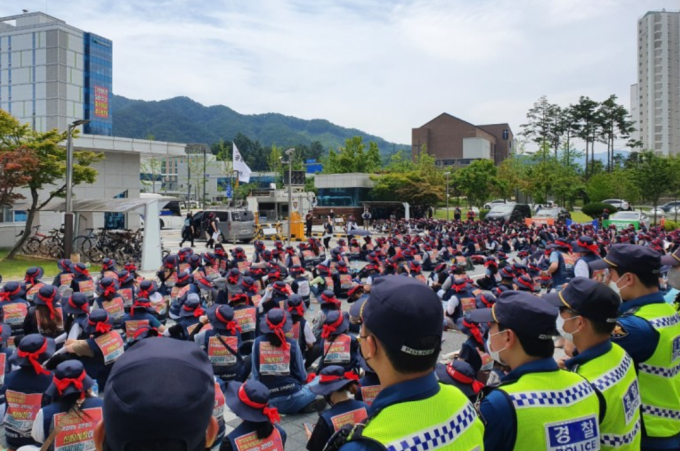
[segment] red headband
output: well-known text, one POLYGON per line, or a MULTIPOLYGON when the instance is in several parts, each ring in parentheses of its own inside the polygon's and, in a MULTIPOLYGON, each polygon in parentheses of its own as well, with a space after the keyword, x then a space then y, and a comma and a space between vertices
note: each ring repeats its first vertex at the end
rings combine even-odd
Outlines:
POLYGON ((359 381, 359 377, 356 373, 349 371, 351 372, 345 372, 342 376, 336 375, 325 375, 321 374, 319 382, 322 383, 329 383, 337 381, 343 379, 350 381, 359 381))
POLYGON ((529 289, 533 290, 534 287, 533 284, 527 281, 526 281, 520 277, 516 279, 518 283, 519 283, 525 287, 529 288, 529 289))
MULTIPOLYGON (((193 310, 193 316, 195 317, 199 317, 203 315, 205 313, 203 309, 199 306, 198 306, 194 309, 193 310)), ((184 310, 188 312, 192 311, 192 309, 190 308, 185 304, 183 307, 184 310)))
POLYGON ((450 377, 459 382, 464 384, 471 385, 474 393, 477 394, 484 386, 484 384, 477 380, 466 376, 459 372, 455 371, 452 365, 447 365, 446 371, 450 377))
POLYGON ((151 307, 151 304, 149 300, 144 301, 140 300, 146 298, 140 297, 136 300, 135 300, 131 308, 130 313, 130 317, 134 317, 135 308, 138 307, 147 308, 151 307))
POLYGON ((104 321, 98 322, 97 323, 93 322, 89 319, 88 320, 88 324, 91 326, 95 326, 95 331, 98 333, 102 333, 102 334, 110 332, 112 329, 112 325, 104 321))
POLYGON ((137 268, 135 264, 127 264, 123 267, 129 272, 133 272, 137 270, 137 268))
POLYGON ((577 246, 587 249, 597 255, 599 255, 599 247, 594 243, 590 245, 586 244, 588 243, 583 242, 579 239, 577 242, 577 246))
POLYGON ((481 294, 480 299, 482 302, 487 308, 491 308, 493 305, 493 303, 489 302, 484 295, 485 294, 481 294))
POLYGON ((86 313, 90 313, 89 312, 88 304, 86 303, 79 306, 73 302, 72 296, 68 301, 68 304, 75 309, 79 309, 86 313))
POLYGON ((237 293, 232 295, 231 302, 240 302, 238 301, 242 298, 244 298, 244 302, 246 302, 247 304, 250 299, 247 294, 241 293, 237 293))
POLYGON ((15 295, 19 293, 21 289, 21 288, 20 284, 15 290, 10 292, 6 291, 4 291, 0 292, 0 301, 9 301, 11 296, 15 295))
POLYGON ((82 399, 85 397, 85 393, 83 385, 83 382, 86 376, 86 372, 84 370, 78 378, 66 378, 58 379, 55 375, 53 378, 53 382, 58 391, 61 396, 71 383, 75 388, 81 392, 80 398, 82 399))
POLYGON ((228 282, 232 284, 236 284, 237 283, 239 278, 240 278, 240 274, 236 274, 236 275, 229 274, 228 278, 228 282))
POLYGON ((285 318, 283 318, 282 322, 276 325, 271 322, 268 317, 265 317, 266 323, 276 336, 281 340, 283 349, 287 351, 290 347, 286 339, 285 333, 283 331, 283 327, 285 323, 285 318))
POLYGON ((178 283, 182 283, 187 280, 188 280, 191 275, 192 274, 188 274, 183 277, 178 276, 177 281, 178 283))
POLYGON ((483 346, 484 342, 484 341, 480 330, 477 324, 468 322, 467 320, 463 319, 463 326, 469 329, 472 335, 476 342, 483 346))
POLYGON ((140 298, 144 298, 149 299, 150 294, 151 296, 150 290, 144 290, 140 289, 140 290, 138 293, 138 297, 140 298))
POLYGON ((304 304, 300 303, 299 305, 295 306, 290 306, 289 305, 288 310, 291 314, 296 313, 298 316, 303 317, 305 311, 304 304))
POLYGON ((56 295, 56 290, 53 290, 51 296, 47 297, 44 296, 40 294, 40 292, 37 293, 39 299, 43 301, 47 306, 50 312, 50 316, 53 320, 55 317, 55 312, 53 304, 55 295, 56 295))
POLYGON ((270 422, 274 423, 278 423, 280 420, 280 416, 277 408, 271 408, 267 407, 269 403, 258 403, 251 400, 248 396, 245 390, 245 383, 241 385, 238 391, 238 397, 241 402, 250 407, 256 409, 262 409, 263 414, 268 418, 270 422))
POLYGON ((323 326, 322 330, 321 337, 325 339, 326 338, 331 334, 335 332, 339 326, 343 324, 344 318, 343 314, 340 314, 337 320, 333 323, 329 325, 325 324, 323 326))
POLYGON ((140 335, 146 331, 150 331, 153 330, 157 332, 159 330, 153 327, 147 326, 146 327, 142 327, 136 330, 135 331, 133 335, 133 340, 134 340, 138 339, 140 335))
POLYGON ((240 332, 241 328, 235 321, 226 319, 221 313, 218 307, 215 311, 216 317, 219 321, 223 323, 229 332, 233 335, 235 335, 237 330, 240 332))
POLYGON ((104 289, 103 293, 102 293, 104 297, 107 297, 112 295, 116 293, 116 290, 114 285, 112 284, 106 287, 100 284, 100 287, 104 289))
POLYGON ((23 351, 19 348, 17 351, 18 356, 22 358, 27 358, 33 367, 37 374, 45 374, 49 376, 50 372, 44 369, 38 361, 39 357, 46 352, 47 348, 47 339, 45 338, 42 346, 37 351, 33 352, 23 351))
POLYGON ((324 294, 322 294, 321 298, 326 302, 336 304, 340 303, 339 302, 335 296, 331 297, 329 297, 324 294))
POLYGON ((74 266, 75 271, 82 275, 89 277, 90 277, 90 274, 87 268, 81 270, 78 266, 74 266))

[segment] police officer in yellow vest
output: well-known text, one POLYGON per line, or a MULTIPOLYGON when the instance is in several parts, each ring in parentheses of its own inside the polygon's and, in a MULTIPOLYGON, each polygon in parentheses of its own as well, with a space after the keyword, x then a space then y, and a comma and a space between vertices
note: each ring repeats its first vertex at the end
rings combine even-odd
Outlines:
POLYGON ((375 450, 483 450, 484 428, 474 408, 465 395, 456 388, 438 383, 434 370, 441 347, 443 312, 440 299, 429 287, 414 278, 395 276, 386 276, 375 280, 370 296, 362 307, 361 352, 368 365, 377 373, 383 388, 370 407, 365 427, 356 426, 350 434, 350 441, 341 447, 342 451, 375 450))
POLYGON ((494 360, 512 369, 502 378, 499 387, 484 390, 485 395, 479 404, 480 415, 485 424, 484 442, 487 451, 525 451, 529 450, 554 451, 591 451, 600 449, 599 419, 600 411, 600 401, 595 391, 587 380, 576 374, 559 369, 553 357, 555 328, 558 312, 556 308, 526 292, 508 291, 502 294, 492 308, 474 310, 469 315, 469 320, 479 323, 490 323, 487 342, 488 351, 494 360))
MULTIPOLYGON (((623 302, 619 308, 621 315, 612 335, 612 341, 622 347, 632 358, 638 370, 642 407, 642 451, 680 450, 680 317, 671 306, 665 303, 663 296, 659 291, 659 274, 662 263, 660 254, 650 248, 637 245, 614 245, 602 260, 589 263, 592 269, 608 269, 609 274, 606 279, 612 289, 620 294, 623 302)), ((680 263, 670 255, 663 263, 675 265, 680 263)))
POLYGON ((564 339, 574 343, 578 354, 574 357, 563 362, 566 368, 586 378, 604 398, 606 408, 600 427, 600 442, 602 450, 635 451, 640 450, 641 443, 640 396, 639 384, 633 360, 619 345, 611 343, 610 336, 616 325, 621 300, 615 292, 605 285, 584 277, 576 277, 561 292, 544 295, 544 299, 561 310, 557 320, 557 330, 564 339))

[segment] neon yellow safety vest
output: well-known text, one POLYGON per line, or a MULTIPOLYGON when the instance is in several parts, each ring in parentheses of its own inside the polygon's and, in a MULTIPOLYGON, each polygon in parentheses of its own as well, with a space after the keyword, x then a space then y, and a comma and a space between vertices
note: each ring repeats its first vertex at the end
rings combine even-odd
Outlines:
POLYGON ((632 314, 648 321, 660 335, 658 345, 652 357, 644 362, 637 362, 639 371, 638 373, 642 403, 642 414, 643 422, 647 436, 657 438, 671 437, 680 433, 680 411, 679 407, 680 391, 680 317, 673 307, 665 303, 644 305, 632 314))
POLYGON ((612 343, 612 350, 575 368, 575 372, 589 380, 594 387, 602 393, 606 404, 606 411, 604 419, 600 424, 601 444, 601 450, 639 450, 641 446, 640 396, 639 383, 632 358, 617 344, 612 343))
POLYGON ((518 381, 502 384, 498 388, 506 393, 511 401, 516 414, 516 438, 513 450, 518 451, 536 450, 563 451, 592 451, 600 449, 599 419, 600 404, 595 391, 589 382, 579 375, 562 370, 524 374, 518 381))
POLYGON ((465 395, 454 387, 440 384, 440 390, 436 395, 423 400, 403 402, 386 407, 368 422, 361 435, 378 441, 390 451, 422 450, 480 451, 484 449, 483 441, 484 427, 473 406, 465 395))

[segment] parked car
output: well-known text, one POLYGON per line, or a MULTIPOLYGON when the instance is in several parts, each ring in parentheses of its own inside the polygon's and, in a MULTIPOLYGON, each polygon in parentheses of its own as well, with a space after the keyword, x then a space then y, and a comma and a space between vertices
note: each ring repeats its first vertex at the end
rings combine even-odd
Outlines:
POLYGON ((552 208, 548 208, 542 209, 535 214, 532 218, 537 219, 553 219, 557 222, 566 222, 566 220, 571 219, 571 214, 567 209, 560 207, 556 207, 552 208))
POLYGON ((485 204, 483 208, 488 210, 492 209, 495 205, 504 204, 508 203, 503 199, 495 199, 497 200, 493 200, 485 204))
POLYGON ((664 204, 658 207, 659 208, 666 212, 670 212, 671 210, 675 211, 676 210, 680 210, 680 201, 672 201, 664 204))
POLYGON ((638 222, 640 226, 649 227, 651 222, 649 217, 645 213, 637 211, 621 211, 616 213, 610 217, 610 221, 614 221, 622 225, 625 223, 631 224, 632 223, 638 222))
POLYGON ((625 200, 621 199, 607 199, 602 201, 602 203, 609 204, 617 208, 617 210, 622 211, 632 211, 633 209, 629 202, 625 200))
POLYGON ((528 204, 507 203, 505 204, 500 204, 493 207, 486 216, 485 221, 488 222, 513 222, 515 221, 520 222, 527 218, 531 217, 531 210, 528 204))
POLYGON ((193 215, 193 223, 196 239, 201 240, 207 239, 205 217, 208 213, 214 213, 219 220, 218 227, 221 233, 220 240, 222 241, 235 240, 247 243, 253 239, 255 234, 255 221, 254 214, 250 211, 243 209, 232 209, 228 210, 211 210, 199 211, 193 215))

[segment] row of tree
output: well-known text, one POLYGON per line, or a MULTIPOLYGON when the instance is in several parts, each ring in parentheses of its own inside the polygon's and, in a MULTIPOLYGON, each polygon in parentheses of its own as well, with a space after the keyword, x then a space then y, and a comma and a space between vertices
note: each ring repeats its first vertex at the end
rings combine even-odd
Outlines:
POLYGON ((588 178, 596 173, 595 149, 597 144, 605 145, 607 153, 606 170, 610 172, 614 170, 615 149, 622 141, 626 141, 626 147, 633 148, 641 147, 641 142, 630 139, 635 129, 627 109, 618 103, 617 96, 613 95, 600 103, 586 96, 581 96, 577 102, 564 107, 549 102, 547 96, 542 96, 527 113, 527 123, 521 125, 523 137, 541 146, 547 145, 557 158, 559 153, 565 153, 565 163, 568 167, 573 159, 573 149, 575 141, 580 141, 583 145, 585 156, 584 176, 588 178))

